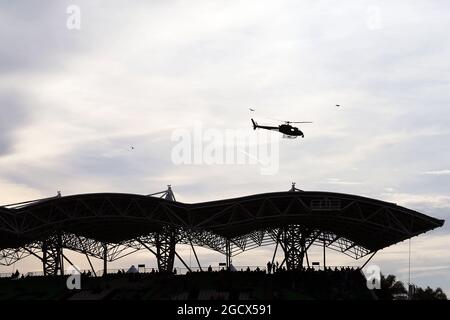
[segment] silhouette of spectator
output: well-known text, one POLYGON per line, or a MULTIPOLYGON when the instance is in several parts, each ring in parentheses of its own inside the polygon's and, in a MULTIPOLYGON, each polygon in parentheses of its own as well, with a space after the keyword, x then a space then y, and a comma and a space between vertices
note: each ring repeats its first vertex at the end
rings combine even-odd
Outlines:
POLYGON ((208 270, 208 272, 212 272, 212 267, 213 266, 209 265, 208 270))
POLYGON ((177 270, 178 269, 174 268, 173 272, 176 276, 177 272, 177 270))
POLYGON ((267 263, 267 268, 268 274, 271 274, 272 270, 272 264, 269 260, 267 263))
POLYGON ((250 272, 251 271, 249 267, 249 265, 246 270, 246 272, 250 272))

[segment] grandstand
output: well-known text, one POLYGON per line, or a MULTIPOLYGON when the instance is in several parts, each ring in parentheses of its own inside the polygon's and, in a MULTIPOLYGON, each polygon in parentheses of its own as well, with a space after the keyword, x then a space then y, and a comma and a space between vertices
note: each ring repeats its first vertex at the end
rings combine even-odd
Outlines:
POLYGON ((265 270, 258 271, 228 272, 224 271, 210 272, 194 272, 183 275, 164 274, 153 273, 111 274, 101 277, 90 277, 83 275, 81 280, 82 290, 70 290, 66 288, 65 278, 61 276, 33 277, 9 281, 0 278, 0 300, 7 299, 21 300, 26 299, 109 300, 239 300, 293 300, 302 299, 306 300, 329 299, 354 300, 369 300, 374 298, 373 293, 367 289, 365 276, 358 270, 349 268, 340 270, 315 271, 308 269, 301 271, 282 271, 272 274, 266 274, 265 270))
MULTIPOLYGON (((183 286, 205 283, 199 290, 209 290, 207 284, 213 284, 211 290, 217 291, 221 284, 230 283, 228 277, 239 277, 246 274, 241 280, 231 282, 240 284, 235 288, 226 288, 222 291, 234 297, 239 293, 246 297, 269 297, 239 286, 247 282, 248 288, 264 288, 272 281, 269 287, 279 294, 278 298, 293 296, 308 298, 322 298, 327 286, 341 289, 337 296, 344 299, 352 297, 343 286, 351 284, 353 293, 358 292, 361 297, 367 297, 368 291, 361 288, 361 272, 312 272, 308 252, 312 245, 323 247, 325 268, 325 249, 332 249, 361 261, 362 268, 379 250, 442 226, 444 221, 391 203, 354 195, 326 192, 297 190, 293 184, 291 191, 260 194, 230 199, 190 204, 177 202, 170 187, 166 191, 146 196, 142 195, 105 193, 61 196, 31 201, 0 207, 0 265, 9 266, 26 257, 33 256, 42 262, 44 277, 29 279, 17 279, 6 286, 20 286, 21 282, 33 283, 32 287, 39 288, 43 284, 56 287, 64 274, 64 264, 73 264, 64 253, 66 249, 84 254, 91 267, 93 276, 101 275, 92 266, 91 257, 102 259, 105 278, 85 277, 94 287, 103 287, 104 281, 125 279, 132 282, 128 275, 108 275, 108 263, 140 250, 146 250, 156 257, 159 274, 139 274, 139 284, 144 286, 142 298, 166 298, 187 297, 202 298, 202 294, 188 290, 182 291, 183 286), (261 246, 274 245, 273 263, 278 249, 285 255, 279 269, 286 272, 269 275, 256 272, 250 278, 245 272, 227 273, 193 272, 176 251, 177 244, 186 244, 192 247, 199 271, 206 271, 195 251, 195 247, 204 247, 222 253, 226 262, 224 268, 229 270, 233 257, 261 246), (171 291, 165 295, 153 296, 146 288, 156 287, 160 280, 171 282, 171 291), (187 275, 174 277, 173 272, 175 259, 179 259, 188 271, 187 275), (308 284, 312 278, 316 283, 318 278, 326 279, 318 296, 308 284), (304 289, 291 291, 298 286, 304 289)), ((121 295, 115 291, 106 295, 113 300, 121 295)), ((66 290, 60 287, 60 293, 64 295, 66 290)), ((141 294, 133 288, 135 296, 141 294)))

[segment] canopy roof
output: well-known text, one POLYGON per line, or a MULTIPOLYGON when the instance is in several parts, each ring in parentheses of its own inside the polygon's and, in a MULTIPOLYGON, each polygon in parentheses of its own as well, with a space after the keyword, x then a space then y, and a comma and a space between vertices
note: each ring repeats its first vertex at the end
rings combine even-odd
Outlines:
POLYGON ((290 191, 260 194, 216 201, 189 204, 152 197, 132 194, 105 193, 76 195, 39 200, 15 206, 0 207, 0 249, 15 248, 43 239, 56 232, 69 233, 99 241, 118 243, 156 232, 169 225, 178 228, 184 232, 205 232, 230 239, 244 237, 256 231, 280 228, 290 225, 297 225, 307 229, 335 235, 337 239, 346 239, 354 246, 359 246, 370 252, 375 251, 444 225, 444 221, 426 215, 391 203, 349 194, 314 191, 294 192, 290 191))

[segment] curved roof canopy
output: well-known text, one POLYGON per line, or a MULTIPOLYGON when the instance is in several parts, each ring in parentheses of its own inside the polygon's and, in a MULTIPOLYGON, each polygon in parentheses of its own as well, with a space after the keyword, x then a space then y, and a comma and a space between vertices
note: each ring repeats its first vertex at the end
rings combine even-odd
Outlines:
POLYGON ((315 230, 322 234, 335 235, 336 239, 328 238, 329 242, 343 239, 370 252, 376 251, 443 225, 445 220, 439 220, 421 213, 390 203, 354 195, 316 191, 298 192, 289 191, 254 195, 230 199, 200 203, 189 204, 152 197, 130 194, 105 193, 76 195, 39 200, 12 207, 0 207, 0 249, 17 248, 35 241, 40 241, 56 233, 68 233, 103 242, 118 243, 160 231, 167 226, 172 226, 184 232, 205 233, 230 239, 240 239, 257 231, 279 228, 295 225, 311 232, 315 230))

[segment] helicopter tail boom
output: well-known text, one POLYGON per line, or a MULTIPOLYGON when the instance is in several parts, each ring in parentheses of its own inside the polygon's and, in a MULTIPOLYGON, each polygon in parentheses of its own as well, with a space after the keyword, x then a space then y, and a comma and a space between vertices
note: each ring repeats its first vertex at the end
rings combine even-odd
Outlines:
POLYGON ((258 123, 252 119, 251 120, 253 125, 253 129, 255 130, 259 128, 260 129, 272 130, 279 131, 279 127, 268 126, 264 126, 258 125, 258 123))

